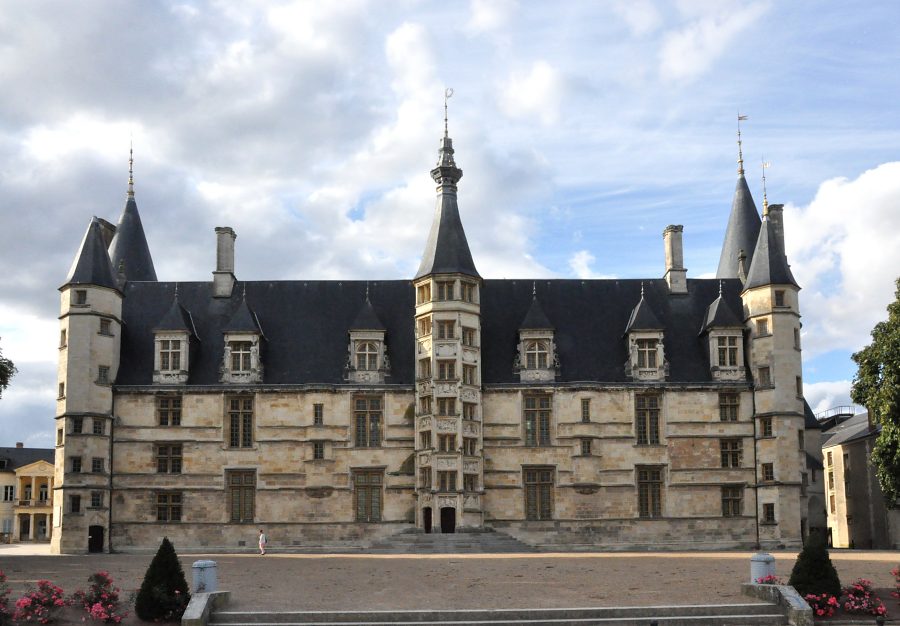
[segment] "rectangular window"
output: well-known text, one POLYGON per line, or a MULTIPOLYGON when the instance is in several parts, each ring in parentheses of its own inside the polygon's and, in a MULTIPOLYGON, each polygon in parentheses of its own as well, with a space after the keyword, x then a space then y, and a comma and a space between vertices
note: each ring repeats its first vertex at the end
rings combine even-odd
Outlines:
POLYGON ((798 376, 795 379, 796 390, 796 394, 797 396, 802 398, 803 396, 803 391, 802 378, 798 376))
POLYGON ((63 428, 58 428, 57 431, 56 444, 57 446, 62 445, 63 441, 63 428))
POLYGON ((799 350, 801 348, 800 343, 800 333, 799 329, 795 328, 793 329, 794 341, 794 348, 798 349, 799 350))
POLYGON ((455 339, 455 322, 447 320, 438 320, 436 323, 438 336, 437 339, 455 339))
POLYGON ((456 471, 438 471, 438 482, 439 490, 443 492, 456 491, 456 479, 457 475, 456 471))
POLYGON ((456 435, 452 434, 446 434, 437 436, 438 442, 438 450, 441 452, 452 452, 456 450, 456 435))
POLYGON ((456 362, 452 360, 437 360, 438 372, 438 380, 456 380, 456 362))
POLYGON ((104 473, 104 459, 99 457, 93 457, 92 460, 91 473, 104 473))
POLYGON ((424 431, 419 433, 420 449, 425 450, 432 448, 432 435, 431 431, 424 431))
POLYGON ((181 424, 182 402, 181 396, 157 396, 156 399, 158 422, 160 426, 178 426, 181 424))
POLYGON ((324 450, 325 452, 325 446, 324 442, 320 441, 316 441, 312 443, 313 447, 313 460, 323 460, 325 457, 324 450))
POLYGON ((775 290, 774 294, 775 298, 775 307, 785 307, 785 294, 784 290, 775 290))
POLYGON ((423 396, 419 398, 420 404, 420 415, 428 415, 432 413, 432 400, 431 396, 423 396))
POLYGON ((456 415, 456 398, 438 398, 438 414, 442 416, 451 416, 456 415))
POLYGON ((92 433, 95 435, 104 435, 104 420, 101 418, 92 418, 92 433))
POLYGON ((830 513, 834 514, 836 511, 836 501, 835 496, 836 495, 832 494, 829 497, 829 501, 830 513))
POLYGON ((476 404, 463 402, 463 418, 472 420, 476 419, 476 404))
POLYGON ((773 524, 776 522, 775 513, 775 503, 763 503, 763 523, 773 524))
POLYGON ((639 368, 657 368, 657 349, 658 339, 637 339, 638 365, 639 368))
POLYGON ((430 467, 425 467, 419 469, 419 478, 420 488, 427 489, 431 489, 432 485, 432 473, 430 467))
POLYGON ((463 451, 464 455, 471 456, 476 456, 477 438, 463 437, 463 451))
POLYGON ((742 441, 739 439, 720 439, 721 468, 738 468, 741 466, 742 454, 742 441))
POLYGON ((756 321, 757 332, 757 336, 764 336, 769 335, 768 322, 769 321, 765 318, 756 321))
POLYGON ((253 397, 231 397, 227 399, 228 405, 229 447, 234 448, 248 448, 253 446, 253 397))
POLYGON ((809 483, 808 473, 802 471, 801 476, 801 496, 806 496, 809 483))
POLYGON ((581 455, 588 456, 592 455, 592 440, 589 438, 582 438, 580 441, 580 451, 581 455))
POLYGON ((59 346, 60 348, 68 346, 67 345, 67 330, 63 328, 60 332, 60 341, 59 346))
POLYGON ((98 368, 98 375, 97 382, 100 384, 110 384, 109 376, 110 370, 109 366, 101 365, 98 368))
POLYGON ((417 287, 417 304, 422 304, 431 301, 431 287, 429 283, 427 283, 417 287))
POLYGON ((159 340, 160 350, 159 358, 160 362, 160 371, 181 371, 181 340, 159 340))
POLYGON ((111 320, 107 319, 100 319, 100 325, 99 334, 103 335, 112 336, 111 325, 111 320))
POLYGON ((380 397, 359 396, 354 398, 354 413, 355 443, 356 447, 381 447, 382 418, 382 401, 380 397))
POLYGON ((469 492, 474 492, 478 490, 478 476, 475 474, 463 474, 463 487, 464 491, 469 492))
POLYGON ((591 404, 591 400, 587 398, 583 398, 581 401, 581 422, 587 423, 591 421, 591 412, 590 408, 591 404))
POLYGON ((156 518, 158 522, 179 522, 182 518, 182 492, 158 492, 156 499, 156 518))
POLYGON ((739 408, 739 394, 733 393, 720 393, 719 396, 720 421, 727 421, 734 422, 738 420, 739 408))
POLYGON ((72 473, 81 473, 82 469, 82 459, 79 457, 70 457, 70 467, 72 473))
POLYGON ((81 434, 83 430, 83 418, 79 417, 72 418, 72 433, 77 434, 81 434))
POLYGON ((248 523, 254 521, 256 482, 256 472, 252 470, 232 470, 226 472, 226 481, 230 521, 237 523, 248 523))
POLYGON ((468 328, 464 327, 462 330, 462 342, 464 346, 472 347, 476 347, 476 331, 472 328, 468 328))
POLYGON ((662 468, 656 467, 644 467, 638 466, 637 469, 639 517, 644 518, 650 518, 661 517, 662 468))
POLYGON ((525 504, 526 520, 552 520, 553 498, 553 468, 523 468, 523 479, 525 490, 525 504))
POLYGON ((733 336, 727 337, 717 337, 718 366, 723 367, 734 367, 738 365, 738 337, 733 336))
POLYGON ((418 335, 421 337, 428 336, 432 334, 431 316, 425 316, 418 319, 417 322, 418 335))
POLYGON ((250 372, 251 368, 251 342, 247 341, 233 341, 229 343, 231 355, 231 372, 250 372))
POLYGON ((828 475, 828 488, 833 491, 835 488, 834 472, 829 470, 828 475))
POLYGON ((833 454, 830 450, 827 454, 827 465, 832 467, 833 463, 833 454))
POLYGON ((183 451, 182 444, 158 444, 156 447, 157 469, 157 473, 168 473, 179 474, 182 470, 183 451))
POLYGON ((722 503, 722 513, 723 517, 736 517, 742 515, 742 502, 743 488, 740 486, 723 486, 721 495, 722 503))
POLYGON ((463 365, 463 384, 474 385, 476 384, 476 367, 472 365, 463 365))
POLYGON ((758 379, 760 387, 771 387, 771 376, 769 367, 759 367, 758 370, 758 379))
POLYGON ((4 502, 10 502, 14 500, 14 486, 8 485, 4 486, 3 499, 4 502))
POLYGON ((354 476, 354 490, 355 520, 361 522, 381 522, 382 494, 382 487, 383 477, 381 471, 355 471, 354 476))
POLYGON ((659 395, 636 395, 635 399, 636 413, 636 436, 638 445, 659 445, 659 395))
POLYGON ((61 381, 58 385, 58 398, 61 399, 65 397, 65 383, 61 381))
POLYGON ((431 362, 430 358, 419 359, 419 378, 424 379, 430 378, 432 374, 431 367, 431 362))
POLYGON ((476 287, 474 284, 462 281, 461 282, 461 296, 463 301, 471 303, 476 303, 476 287))
POLYGON ((768 482, 775 480, 774 473, 774 463, 762 463, 762 480, 768 482))
POLYGON ((802 452, 805 448, 805 434, 804 430, 798 430, 798 449, 802 452))
POLYGON ((324 421, 324 405, 320 403, 315 403, 313 406, 313 425, 323 425, 324 421))
POLYGON ((102 492, 98 491, 92 491, 90 496, 91 500, 91 505, 90 503, 91 508, 101 508, 103 505, 103 496, 102 492))
POLYGON ((768 417, 764 417, 760 419, 761 427, 761 437, 773 437, 773 425, 772 418, 768 417))
POLYGON ((551 399, 549 395, 541 395, 539 396, 525 396, 524 404, 525 446, 551 446, 550 437, 551 399))
POLYGON ((75 290, 73 303, 75 305, 82 306, 87 304, 87 290, 75 290))
POLYGON ((451 281, 436 281, 436 293, 437 295, 436 300, 441 301, 448 301, 454 299, 454 283, 451 281))
POLYGON ((81 513, 81 495, 72 495, 69 497, 70 509, 70 513, 81 513))

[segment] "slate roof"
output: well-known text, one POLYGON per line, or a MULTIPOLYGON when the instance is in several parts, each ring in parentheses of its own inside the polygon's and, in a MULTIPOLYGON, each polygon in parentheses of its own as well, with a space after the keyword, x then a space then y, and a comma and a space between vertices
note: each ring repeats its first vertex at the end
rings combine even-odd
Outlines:
POLYGON ((241 297, 239 305, 223 328, 223 331, 230 332, 242 332, 257 333, 263 336, 262 328, 257 315, 248 305, 245 291, 241 297))
POLYGON ((765 285, 789 284, 799 288, 790 270, 785 253, 778 241, 773 223, 767 218, 762 221, 759 236, 744 286, 744 290, 765 285))
POLYGON ((666 327, 658 320, 652 309, 651 305, 646 302, 644 298, 642 285, 642 291, 640 299, 638 303, 634 308, 628 321, 625 329, 625 333, 638 330, 662 330, 666 327))
MULTIPOLYGON (((366 281, 262 281, 236 284, 232 298, 212 298, 212 282, 178 283, 178 301, 192 313, 201 347, 192 357, 188 385, 218 385, 224 340, 223 331, 243 301, 239 295, 246 287, 246 300, 267 332, 264 384, 343 384, 349 333, 366 294, 366 281)), ((541 307, 555 325, 555 341, 560 361, 559 382, 594 382, 629 383, 625 367, 629 352, 621 333, 633 312, 628 304, 640 299, 641 280, 540 280, 541 307)), ((704 321, 708 306, 718 295, 718 280, 687 279, 688 295, 670 297, 665 279, 643 280, 645 301, 665 331, 664 343, 670 382, 711 382, 707 342, 695 332, 704 321)), ((520 324, 534 303, 531 280, 484 280, 481 291, 482 335, 482 379, 485 384, 521 384, 514 368, 520 324)), ((153 282, 127 282, 124 290, 121 364, 116 385, 152 385, 153 355, 153 329, 172 306, 175 283, 153 282)), ((389 384, 414 385, 414 292, 410 280, 368 282, 372 310, 384 326, 392 368, 389 384)), ((725 280, 727 305, 739 308, 740 280, 725 280)))
POLYGON ((67 278, 61 289, 66 286, 79 284, 100 286, 121 291, 115 279, 107 249, 104 241, 98 217, 93 217, 88 227, 67 278))
POLYGON ((350 327, 353 330, 370 330, 381 331, 385 330, 385 326, 378 317, 367 295, 365 301, 356 317, 350 327))
POLYGON ((192 335, 196 335, 196 330, 190 312, 185 309, 178 301, 177 296, 168 311, 154 328, 157 331, 185 331, 192 335))
POLYGON ((533 295, 532 302, 525 317, 519 327, 520 330, 551 330, 554 328, 544 312, 536 295, 533 295))
POLYGON ((806 455, 806 464, 808 469, 815 469, 820 470, 824 469, 822 461, 813 456, 807 452, 806 455))
POLYGON ((704 324, 701 330, 701 334, 711 328, 733 328, 738 327, 743 328, 743 323, 725 299, 721 294, 708 307, 704 324))
POLYGON ((807 401, 804 398, 804 417, 805 421, 804 426, 805 429, 815 429, 822 430, 822 425, 815 416, 815 415, 807 401))
POLYGON ((716 278, 739 278, 739 272, 738 256, 741 249, 745 252, 746 256, 744 270, 748 270, 753 257, 760 229, 761 220, 744 176, 740 174, 738 178, 731 210, 720 257, 716 278))
POLYGON ((868 412, 863 412, 845 421, 824 433, 829 436, 822 444, 823 448, 849 443, 858 440, 877 435, 881 429, 881 425, 875 425, 874 429, 870 431, 868 419, 868 412))
POLYGON ((134 196, 128 196, 125 206, 119 220, 116 233, 110 246, 109 253, 114 271, 117 276, 120 264, 124 263, 125 279, 131 281, 156 281, 157 277, 137 206, 134 196))
POLYGON ((28 465, 37 461, 44 460, 52 465, 55 461, 55 449, 32 448, 0 447, 0 459, 7 459, 5 471, 13 471, 18 468, 28 465))

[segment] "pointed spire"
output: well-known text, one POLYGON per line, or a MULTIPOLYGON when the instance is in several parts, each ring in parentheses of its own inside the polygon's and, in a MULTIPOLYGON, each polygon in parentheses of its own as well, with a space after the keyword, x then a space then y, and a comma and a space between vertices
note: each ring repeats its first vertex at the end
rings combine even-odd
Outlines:
MULTIPOLYGON (((766 285, 784 284, 799 287, 791 272, 786 256, 778 237, 775 226, 769 216, 763 218, 759 236, 744 286, 744 290, 766 285)), ((773 209, 777 206, 779 209, 781 205, 773 205, 773 209)))
MULTIPOLYGON (((114 276, 113 266, 111 262, 103 236, 101 221, 98 217, 93 217, 83 238, 77 255, 71 267, 65 283, 61 288, 71 285, 90 285, 110 288, 122 292, 114 276)), ((111 225, 107 224, 111 230, 111 225)))
POLYGON ((128 189, 125 206, 119 220, 116 233, 109 250, 113 265, 128 281, 158 281, 134 195, 133 182, 133 149, 130 148, 128 189))
POLYGON ((554 330, 554 327, 544 312, 537 297, 536 290, 536 283, 533 282, 532 302, 526 315, 519 327, 519 330, 554 330))
POLYGON ((174 295, 172 304, 167 312, 153 330, 155 331, 183 331, 196 338, 197 334, 191 313, 178 302, 178 286, 176 282, 174 295))
MULTIPOLYGON (((457 167, 453 155, 452 140, 447 132, 445 116, 445 134, 441 141, 437 166, 430 172, 433 179, 438 183, 436 209, 426 246, 415 279, 435 273, 458 273, 480 278, 474 264, 459 214, 457 199, 457 184, 462 176, 462 170, 457 167)), ((453 92, 448 88, 445 92, 445 112, 447 101, 453 92)))
POLYGON ((738 111, 737 122, 737 135, 738 153, 739 151, 738 160, 738 168, 737 173, 742 176, 744 175, 743 163, 742 150, 742 142, 741 133, 740 122, 748 119, 748 115, 742 115, 738 111))
POLYGON ((257 316, 247 303, 246 294, 246 284, 244 284, 241 302, 229 321, 222 330, 226 332, 246 332, 255 333, 264 336, 259 320, 257 316))
MULTIPOLYGON (((738 178, 716 275, 717 278, 741 278, 739 254, 743 250, 746 255, 753 252, 759 233, 761 220, 744 176, 740 127, 740 121, 748 117, 738 115, 738 145, 739 149, 738 168, 738 178)), ((752 261, 752 257, 747 257, 745 267, 752 261)))
POLYGON ((664 330, 664 326, 658 319, 651 307, 645 298, 644 291, 644 284, 642 280, 641 285, 641 296, 639 301, 632 312, 625 330, 626 333, 637 330, 664 330))
POLYGON ((368 283, 366 284, 366 296, 364 302, 349 329, 352 330, 364 330, 385 331, 386 329, 374 309, 369 298, 368 283))
POLYGON ((768 206, 766 188, 766 181, 765 170, 770 167, 770 163, 766 162, 763 157, 761 166, 762 172, 762 179, 763 199, 764 197, 763 206, 763 217, 768 216, 768 206))

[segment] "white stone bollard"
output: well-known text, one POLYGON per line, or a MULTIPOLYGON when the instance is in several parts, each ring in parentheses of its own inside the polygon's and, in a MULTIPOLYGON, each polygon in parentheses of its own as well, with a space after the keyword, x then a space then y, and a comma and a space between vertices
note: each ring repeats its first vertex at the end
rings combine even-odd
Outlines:
POLYGON ((771 554, 760 552, 751 556, 750 579, 750 583, 756 583, 758 579, 767 576, 775 576, 775 559, 771 554))
POLYGON ((209 593, 217 591, 217 562, 210 560, 200 560, 193 563, 192 567, 193 579, 191 593, 209 593))

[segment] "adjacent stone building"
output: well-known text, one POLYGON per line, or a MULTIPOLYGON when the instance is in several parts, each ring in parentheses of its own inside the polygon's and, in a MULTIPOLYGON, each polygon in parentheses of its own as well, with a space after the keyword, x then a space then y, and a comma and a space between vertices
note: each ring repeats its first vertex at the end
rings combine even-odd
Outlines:
POLYGON ((0 501, 0 542, 49 542, 51 534, 53 481, 54 473, 53 469, 54 449, 27 448, 20 442, 14 447, 0 447, 0 490, 2 494, 0 501))
POLYGON ((476 269, 460 218, 456 195, 462 174, 446 131, 431 175, 437 184, 437 205, 419 269, 411 279, 376 281, 319 280, 239 281, 235 269, 235 232, 216 227, 216 266, 209 282, 158 282, 129 179, 127 201, 118 226, 93 218, 61 292, 61 327, 55 487, 63 510, 51 544, 56 552, 152 550, 165 534, 181 548, 242 549, 264 526, 273 546, 360 545, 409 529, 443 533, 487 528, 504 531, 532 543, 606 548, 715 548, 799 546, 808 511, 801 477, 806 470, 798 288, 785 256, 781 205, 766 205, 760 220, 741 167, 716 279, 689 279, 683 263, 682 226, 668 226, 663 233, 665 264, 661 278, 593 280, 485 280, 476 269))

